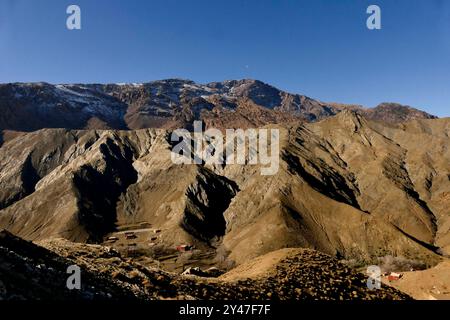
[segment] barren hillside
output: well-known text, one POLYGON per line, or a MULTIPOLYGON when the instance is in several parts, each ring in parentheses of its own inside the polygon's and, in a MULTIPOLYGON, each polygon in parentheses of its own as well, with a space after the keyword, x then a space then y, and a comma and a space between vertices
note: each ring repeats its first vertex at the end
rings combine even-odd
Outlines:
POLYGON ((310 124, 281 127, 281 160, 279 172, 272 176, 261 176, 259 165, 229 165, 225 166, 177 165, 170 161, 169 131, 146 129, 134 131, 77 131, 48 129, 21 135, 4 143, 0 150, 2 192, 0 196, 0 226, 26 239, 37 240, 60 237, 79 242, 102 242, 107 236, 139 224, 147 224, 147 231, 158 230, 154 243, 170 247, 188 242, 206 250, 217 248, 235 263, 241 263, 262 254, 285 247, 310 247, 342 258, 368 262, 379 256, 400 255, 416 259, 426 264, 435 264, 439 253, 448 253, 449 216, 446 193, 450 191, 449 177, 448 120, 425 120, 394 126, 386 126, 368 121, 357 113, 346 111, 333 118, 310 124), (432 142, 419 149, 407 138, 409 129, 417 138, 432 142), (425 129, 435 123, 432 130, 425 129))

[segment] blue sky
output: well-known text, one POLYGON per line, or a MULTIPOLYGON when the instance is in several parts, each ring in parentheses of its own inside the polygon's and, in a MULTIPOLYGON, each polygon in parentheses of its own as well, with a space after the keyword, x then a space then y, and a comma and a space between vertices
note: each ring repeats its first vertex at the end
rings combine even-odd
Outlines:
POLYGON ((253 78, 264 81, 289 92, 300 93, 325 101, 356 103, 371 107, 385 101, 402 103, 417 107, 439 116, 450 116, 450 0, 267 0, 115 0, 0 0, 0 82, 17 82, 44 81, 52 83, 108 82, 143 82, 174 77, 190 79, 202 83, 230 79, 253 78), (70 31, 66 29, 66 7, 71 4, 80 5, 82 12, 82 31, 70 31), (382 10, 382 31, 371 31, 366 28, 366 9, 371 4, 378 4, 382 10))

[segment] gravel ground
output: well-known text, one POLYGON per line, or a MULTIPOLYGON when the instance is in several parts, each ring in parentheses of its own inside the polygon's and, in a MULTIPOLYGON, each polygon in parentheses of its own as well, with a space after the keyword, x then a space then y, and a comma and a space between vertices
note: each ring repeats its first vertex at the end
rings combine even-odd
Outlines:
POLYGON ((25 300, 65 300, 70 299, 93 300, 134 300, 138 301, 168 299, 241 300, 387 300, 410 299, 407 295, 387 286, 373 292, 367 288, 365 276, 345 266, 333 258, 313 250, 299 249, 287 249, 268 254, 247 265, 242 265, 218 278, 203 278, 195 276, 186 276, 146 267, 132 260, 121 257, 119 253, 107 247, 92 245, 76 244, 61 240, 50 241, 43 244, 46 248, 41 247, 13 236, 5 232, 0 232, 0 299, 25 300), (69 291, 66 287, 67 267, 74 264, 79 265, 82 270, 82 290, 69 291))

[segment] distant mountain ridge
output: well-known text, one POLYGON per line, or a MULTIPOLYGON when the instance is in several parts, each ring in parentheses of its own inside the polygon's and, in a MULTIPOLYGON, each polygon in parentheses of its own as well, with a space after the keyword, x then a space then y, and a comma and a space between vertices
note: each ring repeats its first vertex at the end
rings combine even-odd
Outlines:
POLYGON ((139 84, 62 84, 56 85, 45 83, 18 83, 0 84, 0 130, 33 131, 45 128, 88 129, 113 129, 172 128, 187 127, 195 120, 203 120, 208 125, 234 127, 254 127, 268 124, 303 120, 309 123, 333 116, 346 109, 356 110, 369 119, 394 123, 417 119, 431 119, 436 117, 427 113, 410 107, 392 103, 384 103, 370 110, 361 106, 335 103, 325 103, 308 97, 304 95, 287 93, 261 81, 248 79, 198 84, 190 80, 168 79, 139 84))

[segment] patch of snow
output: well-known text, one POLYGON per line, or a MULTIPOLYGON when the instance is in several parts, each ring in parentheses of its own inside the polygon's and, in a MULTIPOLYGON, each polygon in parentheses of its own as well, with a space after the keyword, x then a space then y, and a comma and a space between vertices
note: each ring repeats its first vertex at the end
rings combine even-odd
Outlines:
POLYGON ((116 85, 121 86, 127 86, 140 87, 144 85, 141 83, 115 83, 116 85))
POLYGON ((68 102, 71 107, 76 108, 80 108, 84 112, 92 114, 99 114, 108 116, 112 116, 120 112, 120 110, 114 108, 115 104, 110 101, 106 101, 100 97, 93 94, 88 89, 83 92, 78 92, 74 90, 70 89, 70 87, 74 88, 83 89, 77 86, 63 85, 56 85, 55 87, 56 89, 55 94, 60 96, 64 100, 68 102))
POLYGON ((92 95, 78 92, 70 89, 67 86, 63 85, 56 85, 55 87, 59 90, 63 91, 63 92, 68 94, 77 96, 82 97, 92 97, 92 95))
POLYGON ((185 84, 184 83, 183 88, 187 89, 196 90, 200 90, 201 88, 199 86, 190 84, 185 84))

